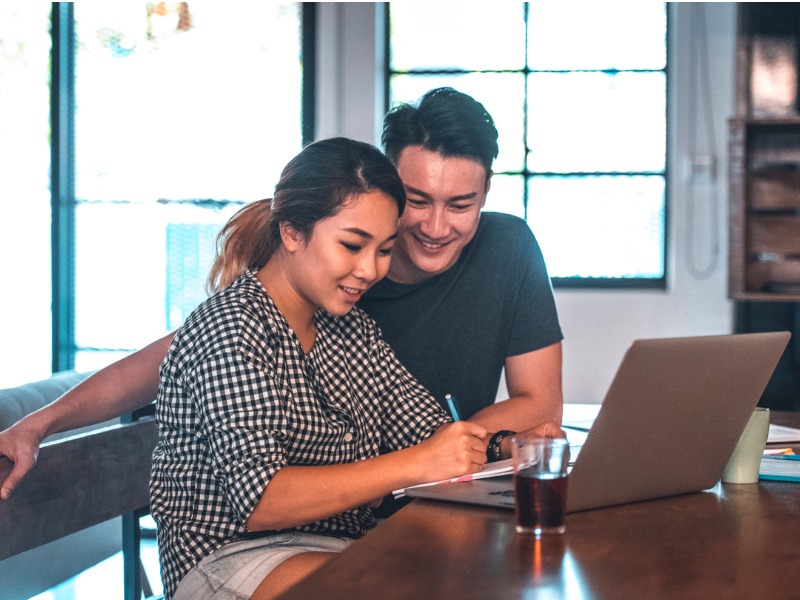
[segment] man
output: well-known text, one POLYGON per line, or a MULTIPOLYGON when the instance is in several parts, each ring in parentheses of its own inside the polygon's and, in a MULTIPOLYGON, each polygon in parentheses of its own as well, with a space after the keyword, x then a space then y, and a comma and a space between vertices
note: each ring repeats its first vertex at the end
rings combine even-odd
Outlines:
POLYGON ((491 182, 491 165, 498 152, 497 132, 491 117, 481 104, 464 94, 446 88, 429 91, 416 106, 399 106, 386 115, 382 139, 386 154, 394 162, 406 188, 407 202, 388 276, 372 288, 359 305, 378 321, 385 337, 406 367, 441 401, 448 392, 458 397, 465 418, 479 422, 493 432, 506 428, 522 430, 561 416, 561 333, 556 314, 552 291, 541 252, 528 226, 519 218, 491 213, 481 214, 491 182), (494 403, 503 366, 510 395, 508 402, 494 403))
MULTIPOLYGON (((415 105, 402 105, 385 116, 383 138, 386 153, 396 165, 408 196, 388 277, 374 286, 358 304, 375 319, 400 360, 441 402, 447 392, 458 398, 463 416, 493 432, 486 449, 491 461, 510 456, 509 433, 533 428, 542 435, 563 436, 560 424, 562 408, 561 369, 561 334, 550 284, 540 250, 528 226, 517 217, 481 212, 491 183, 492 163, 498 152, 496 127, 486 109, 471 97, 446 87, 430 91, 415 105), (505 402, 493 403, 503 367, 510 396, 505 402)), ((49 434, 105 420, 151 403, 158 391, 158 370, 172 339, 172 333, 128 357, 106 367, 50 405, 28 416, 0 435, 0 452, 16 464, 0 488, 0 498, 6 499, 35 462, 40 442, 49 434)))

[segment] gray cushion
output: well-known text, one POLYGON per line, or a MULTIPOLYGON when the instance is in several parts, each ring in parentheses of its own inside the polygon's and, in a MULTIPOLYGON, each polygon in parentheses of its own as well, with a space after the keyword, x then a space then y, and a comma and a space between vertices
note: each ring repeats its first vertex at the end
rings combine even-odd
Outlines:
POLYGON ((0 390, 0 431, 7 428, 24 416, 48 404, 85 379, 91 373, 81 373, 73 371, 62 371, 47 379, 35 382, 28 383, 15 387, 0 390))
MULTIPOLYGON (((79 373, 75 371, 61 371, 46 379, 35 381, 11 388, 0 390, 0 432, 8 428, 29 413, 49 404, 88 377, 92 373, 79 373)), ((48 437, 46 441, 52 441, 64 437, 118 422, 118 418, 100 424, 56 434, 48 437)))

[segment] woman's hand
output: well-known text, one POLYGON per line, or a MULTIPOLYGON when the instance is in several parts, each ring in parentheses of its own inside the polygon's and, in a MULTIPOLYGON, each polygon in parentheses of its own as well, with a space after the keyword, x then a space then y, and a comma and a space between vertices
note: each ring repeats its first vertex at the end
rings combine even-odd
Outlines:
POLYGON ((479 471, 486 460, 486 440, 487 432, 485 428, 479 425, 465 421, 443 424, 431 437, 417 445, 413 448, 418 454, 417 465, 420 469, 420 482, 435 481, 463 475, 479 471))

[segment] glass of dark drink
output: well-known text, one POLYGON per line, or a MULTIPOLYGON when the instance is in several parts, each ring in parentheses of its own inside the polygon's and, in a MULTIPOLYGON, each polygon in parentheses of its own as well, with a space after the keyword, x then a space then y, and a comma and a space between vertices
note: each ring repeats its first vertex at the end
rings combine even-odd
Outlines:
POLYGON ((516 532, 523 534, 563 534, 565 530, 565 508, 566 510, 569 454, 569 442, 565 439, 554 439, 535 436, 517 435, 512 438, 512 454, 514 469, 514 476, 516 519, 516 532))

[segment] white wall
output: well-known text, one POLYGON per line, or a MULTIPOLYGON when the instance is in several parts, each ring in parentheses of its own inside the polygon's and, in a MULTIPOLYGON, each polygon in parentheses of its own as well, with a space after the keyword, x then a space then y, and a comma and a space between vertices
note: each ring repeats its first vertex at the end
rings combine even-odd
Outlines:
MULTIPOLYGON (((735 3, 672 3, 670 9, 669 103, 671 117, 668 127, 669 152, 668 285, 664 291, 557 290, 556 300, 564 333, 564 392, 566 402, 600 402, 628 345, 636 338, 732 333, 734 308, 727 298, 727 121, 734 111, 735 3), (706 167, 711 156, 714 168, 706 167)), ((318 39, 318 136, 347 135, 378 144, 383 103, 382 86, 381 24, 375 22, 382 12, 372 3, 321 3, 318 39)))

